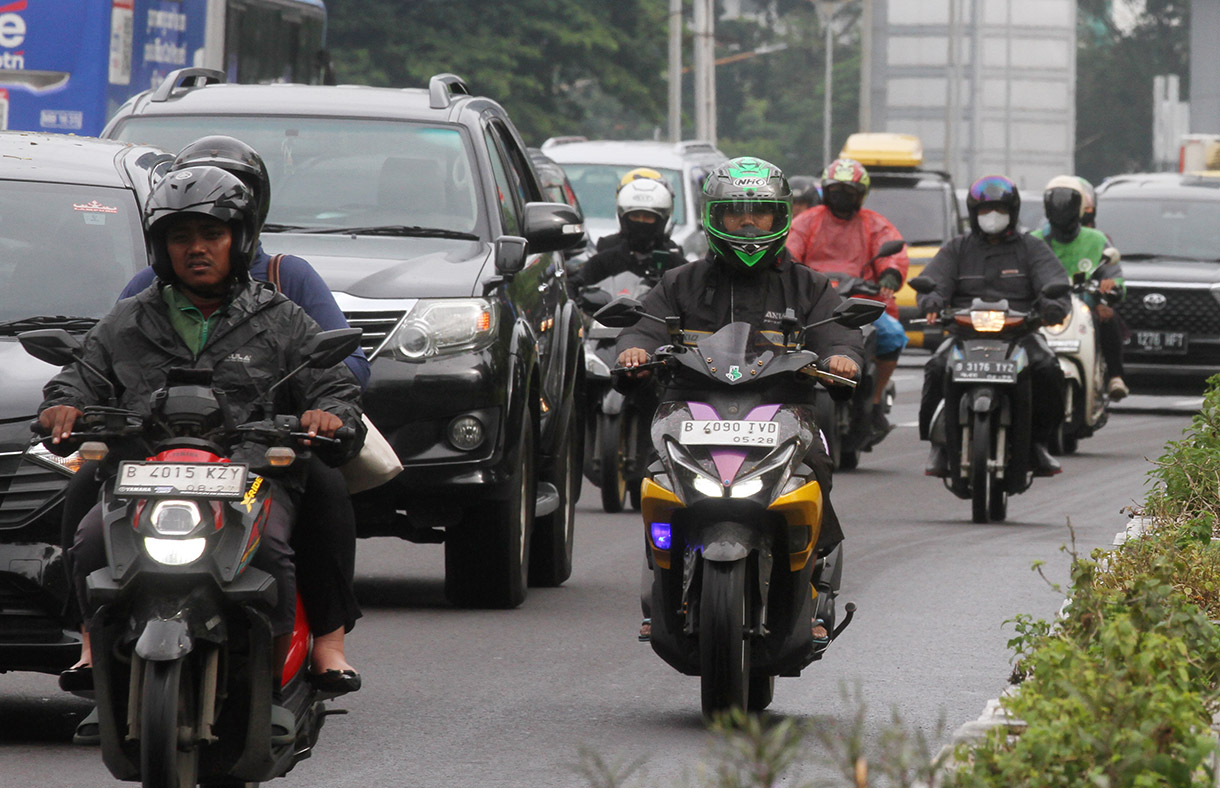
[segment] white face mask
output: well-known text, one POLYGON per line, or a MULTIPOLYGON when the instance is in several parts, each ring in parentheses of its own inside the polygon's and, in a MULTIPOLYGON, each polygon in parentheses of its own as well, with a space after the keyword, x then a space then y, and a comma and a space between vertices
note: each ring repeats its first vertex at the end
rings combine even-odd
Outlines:
POLYGON ((978 223, 983 232, 990 234, 998 234, 1004 231, 1008 227, 1009 221, 1009 214, 998 211, 994 211, 986 214, 980 214, 978 217, 978 223))

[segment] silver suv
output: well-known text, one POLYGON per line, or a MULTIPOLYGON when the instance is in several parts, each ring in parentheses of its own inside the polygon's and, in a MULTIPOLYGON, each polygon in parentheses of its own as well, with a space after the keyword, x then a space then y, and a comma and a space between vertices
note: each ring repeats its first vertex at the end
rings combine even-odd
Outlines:
POLYGON ((549 138, 541 147, 542 151, 564 168, 581 204, 590 236, 594 240, 618 231, 615 203, 616 189, 623 175, 636 167, 647 167, 660 171, 674 190, 675 198, 672 237, 682 248, 688 260, 702 257, 708 248, 700 223, 700 196, 703 178, 728 157, 710 142, 700 141, 665 142, 655 141, 591 141, 581 137, 549 138))

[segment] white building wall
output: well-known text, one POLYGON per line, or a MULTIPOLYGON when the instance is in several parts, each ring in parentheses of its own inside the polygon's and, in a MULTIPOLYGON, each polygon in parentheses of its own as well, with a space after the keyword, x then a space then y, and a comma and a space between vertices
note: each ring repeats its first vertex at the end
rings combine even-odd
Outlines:
POLYGON ((1076 0, 864 0, 873 4, 871 85, 863 86, 870 102, 871 130, 913 133, 922 138, 927 166, 949 170, 958 186, 963 188, 980 175, 999 172, 1011 176, 1022 189, 1039 191, 1053 175, 1074 171, 1075 105, 1076 0))

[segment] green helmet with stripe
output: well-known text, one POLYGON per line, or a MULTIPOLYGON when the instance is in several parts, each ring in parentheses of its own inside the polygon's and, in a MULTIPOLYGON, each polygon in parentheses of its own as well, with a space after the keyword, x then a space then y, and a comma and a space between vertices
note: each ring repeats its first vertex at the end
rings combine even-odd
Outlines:
POLYGON ((723 163, 710 173, 704 181, 702 222, 712 252, 725 263, 738 270, 752 273, 774 267, 785 244, 792 218, 792 194, 784 173, 773 164, 753 157, 741 157, 723 163))

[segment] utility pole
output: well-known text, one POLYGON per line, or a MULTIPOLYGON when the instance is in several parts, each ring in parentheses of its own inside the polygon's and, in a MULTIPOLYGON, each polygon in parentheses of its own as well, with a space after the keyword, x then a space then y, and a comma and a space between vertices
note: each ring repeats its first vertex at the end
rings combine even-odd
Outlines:
POLYGON ((694 0, 694 79, 696 139, 711 141, 714 145, 717 139, 714 46, 714 12, 715 0, 694 0))
POLYGON ((682 140, 681 117, 682 73, 682 0, 670 0, 668 53, 669 57, 668 70, 668 114, 669 138, 672 143, 682 140))
POLYGON ((843 0, 812 0, 825 31, 825 65, 824 88, 823 127, 823 165, 828 164, 831 160, 832 108, 833 79, 833 53, 834 33, 833 18, 839 6, 843 0))
POLYGON ((860 34, 861 38, 859 106, 858 130, 862 132, 871 132, 872 78, 873 20, 873 0, 861 0, 860 34))

